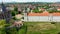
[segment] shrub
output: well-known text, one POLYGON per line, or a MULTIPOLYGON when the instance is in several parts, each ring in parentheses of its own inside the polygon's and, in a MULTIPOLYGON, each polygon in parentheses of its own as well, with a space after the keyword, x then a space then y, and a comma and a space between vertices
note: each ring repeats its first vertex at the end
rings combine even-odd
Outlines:
POLYGON ((0 20, 0 28, 2 26, 3 28, 6 23, 6 21, 4 20, 0 20))
POLYGON ((6 34, 5 29, 5 27, 1 28, 0 29, 0 34, 6 34))
POLYGON ((4 20, 0 20, 0 34, 6 34, 5 29, 6 21, 4 20))
POLYGON ((17 34, 16 28, 9 28, 11 29, 7 29, 6 33, 9 34, 17 34))
POLYGON ((57 22, 51 22, 51 24, 55 24, 57 22))
POLYGON ((57 33, 60 34, 60 32, 57 33))
POLYGON ((27 32, 27 26, 25 25, 24 24, 18 32, 18 34, 26 34, 27 32))

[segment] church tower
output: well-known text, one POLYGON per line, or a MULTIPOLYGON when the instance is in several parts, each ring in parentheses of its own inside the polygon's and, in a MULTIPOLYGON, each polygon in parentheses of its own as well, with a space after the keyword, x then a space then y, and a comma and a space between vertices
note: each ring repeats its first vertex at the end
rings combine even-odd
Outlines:
POLYGON ((9 22, 11 18, 11 14, 10 11, 7 11, 6 6, 2 3, 1 5, 2 9, 2 13, 1 14, 3 18, 4 19, 5 19, 7 23, 9 22))

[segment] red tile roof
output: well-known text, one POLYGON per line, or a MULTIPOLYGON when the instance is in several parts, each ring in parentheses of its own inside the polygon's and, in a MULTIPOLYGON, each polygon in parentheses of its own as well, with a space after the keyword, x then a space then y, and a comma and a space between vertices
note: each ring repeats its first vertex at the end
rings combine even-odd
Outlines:
MULTIPOLYGON (((49 16, 51 14, 47 12, 42 12, 44 13, 29 13, 28 16, 49 16)), ((54 16, 60 16, 60 13, 50 13, 54 16)))
POLYGON ((60 16, 60 13, 53 13, 53 16, 60 16))

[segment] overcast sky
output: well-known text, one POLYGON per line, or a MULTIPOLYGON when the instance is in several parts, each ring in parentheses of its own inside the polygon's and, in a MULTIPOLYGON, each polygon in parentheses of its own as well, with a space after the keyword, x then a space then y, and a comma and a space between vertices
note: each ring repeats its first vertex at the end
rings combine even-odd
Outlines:
POLYGON ((5 2, 60 2, 60 0, 0 0, 1 3, 2 1, 5 2))

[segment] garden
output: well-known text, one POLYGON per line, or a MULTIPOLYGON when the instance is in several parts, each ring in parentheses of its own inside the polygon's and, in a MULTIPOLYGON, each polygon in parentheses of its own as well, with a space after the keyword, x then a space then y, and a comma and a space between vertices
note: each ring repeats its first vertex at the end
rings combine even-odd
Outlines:
POLYGON ((60 23, 55 23, 55 24, 48 22, 25 22, 24 25, 19 31, 20 34, 56 34, 60 33, 59 25, 60 23))
POLYGON ((18 30, 14 27, 9 29, 6 29, 7 26, 11 26, 13 24, 6 24, 5 20, 0 20, 0 34, 56 34, 60 32, 60 26, 59 28, 60 24, 60 23, 54 22, 24 22, 24 25, 17 31, 18 30))

